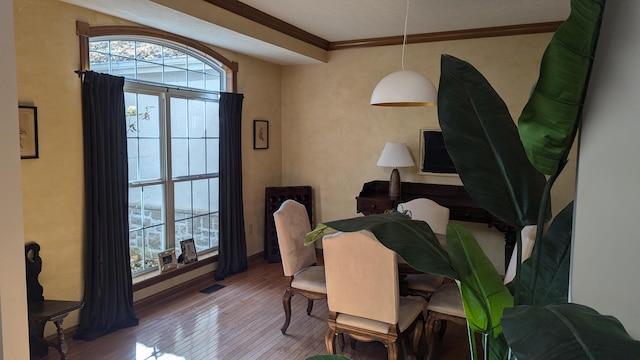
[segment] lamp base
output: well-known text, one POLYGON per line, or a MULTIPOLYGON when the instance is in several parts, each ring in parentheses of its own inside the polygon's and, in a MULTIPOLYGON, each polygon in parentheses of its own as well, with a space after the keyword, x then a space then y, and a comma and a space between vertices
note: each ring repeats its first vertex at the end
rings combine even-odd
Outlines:
POLYGON ((390 198, 395 200, 400 199, 401 191, 401 182, 399 172, 397 168, 394 168, 392 171, 389 183, 389 196, 390 198))

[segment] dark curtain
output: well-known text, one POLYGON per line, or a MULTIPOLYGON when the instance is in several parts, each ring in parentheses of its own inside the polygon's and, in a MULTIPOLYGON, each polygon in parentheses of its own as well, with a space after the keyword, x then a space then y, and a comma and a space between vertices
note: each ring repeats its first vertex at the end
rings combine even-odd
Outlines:
POLYGON ((241 140, 242 110, 243 94, 221 93, 219 108, 220 130, 220 181, 219 198, 220 203, 219 212, 220 216, 219 223, 219 246, 218 265, 215 278, 219 281, 230 275, 241 272, 247 269, 247 259, 246 242, 244 230, 242 166, 241 140))
POLYGON ((91 340, 124 327, 134 326, 138 324, 133 308, 133 295, 128 237, 128 173, 126 127, 123 90, 124 78, 90 72, 82 74, 82 100, 84 147, 86 225, 86 234, 84 307, 81 311, 76 339, 91 340))

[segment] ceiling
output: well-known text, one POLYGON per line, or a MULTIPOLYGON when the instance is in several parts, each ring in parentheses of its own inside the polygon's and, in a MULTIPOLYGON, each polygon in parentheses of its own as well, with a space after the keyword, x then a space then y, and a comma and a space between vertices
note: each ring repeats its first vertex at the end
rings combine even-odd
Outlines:
MULTIPOLYGON (((322 59, 270 39, 266 30, 256 33, 242 31, 256 14, 270 24, 280 21, 315 40, 314 46, 325 53, 328 48, 324 45, 355 40, 399 36, 403 34, 407 1, 397 0, 241 0, 104 0, 59 0, 183 36, 283 65, 296 64, 321 63, 322 59)), ((571 0, 410 0, 407 27, 407 34, 429 34, 443 32, 563 21, 569 16, 571 0)))

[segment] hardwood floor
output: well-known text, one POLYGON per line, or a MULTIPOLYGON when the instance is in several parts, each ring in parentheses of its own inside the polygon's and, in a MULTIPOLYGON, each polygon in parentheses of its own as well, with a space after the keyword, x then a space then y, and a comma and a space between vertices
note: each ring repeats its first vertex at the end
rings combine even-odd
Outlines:
MULTIPOLYGON (((306 299, 296 295, 292 300, 292 320, 285 336, 279 331, 285 319, 281 298, 287 281, 282 274, 282 267, 279 263, 269 264, 261 260, 250 263, 248 271, 218 282, 226 287, 210 294, 204 294, 195 289, 162 303, 136 310, 140 321, 138 326, 117 331, 93 341, 76 341, 68 334, 68 360, 154 360, 269 359, 303 359, 318 354, 326 354, 324 336, 327 326, 328 309, 325 301, 316 301, 311 317, 306 316, 306 299)), ((446 335, 438 348, 441 360, 457 360, 469 358, 466 329, 450 323, 446 335)), ((348 341, 343 350, 337 352, 354 360, 365 359, 386 359, 386 350, 381 343, 357 343, 355 349, 351 349, 348 341)), ((59 359, 57 352, 51 348, 47 357, 40 357, 35 359, 50 360, 59 359)))

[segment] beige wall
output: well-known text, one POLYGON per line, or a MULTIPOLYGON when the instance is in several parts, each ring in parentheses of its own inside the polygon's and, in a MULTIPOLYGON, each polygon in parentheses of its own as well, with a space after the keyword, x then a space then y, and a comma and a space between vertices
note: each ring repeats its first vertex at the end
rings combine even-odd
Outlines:
MULTIPOLYGON (((374 107, 369 105, 372 88, 387 74, 401 68, 401 45, 330 52, 328 64, 318 65, 291 66, 283 68, 283 184, 288 185, 311 185, 314 189, 316 222, 356 216, 356 197, 365 181, 389 179, 390 169, 377 167, 376 162, 386 142, 399 140, 408 144, 415 160, 419 159, 419 129, 438 127, 437 108, 400 108, 374 107)), ((538 75, 540 58, 552 34, 529 35, 407 45, 405 67, 426 74, 437 87, 439 79, 440 54, 450 54, 470 62, 484 75, 505 101, 514 119, 518 117, 528 98, 529 92, 538 75)), ((500 232, 475 224, 468 224, 499 271, 503 271, 504 245, 500 232)), ((417 175, 417 168, 399 169, 403 181, 435 183, 457 183, 452 177, 417 175)), ((560 180, 554 191, 553 198, 559 211, 573 196, 573 179, 567 176, 567 180, 560 180)))
MULTIPOLYGON (((419 128, 437 127, 437 108, 379 108, 368 106, 371 91, 381 77, 400 68, 400 46, 330 52, 328 64, 283 67, 220 49, 215 49, 239 64, 238 91, 245 94, 243 113, 243 144, 244 206, 248 256, 263 251, 264 214, 264 187, 283 185, 310 185, 314 187, 315 222, 355 216, 355 198, 364 182, 376 179, 389 179, 389 170, 374 165, 386 141, 406 141, 417 156, 419 128), (255 119, 270 120, 269 150, 253 150, 252 145, 252 126, 255 119)), ((38 241, 41 245, 44 264, 41 280, 48 298, 80 299, 83 293, 82 262, 84 232, 83 221, 83 172, 80 79, 72 72, 79 67, 78 39, 75 32, 75 20, 87 21, 92 25, 120 24, 125 21, 57 1, 37 0, 14 0, 18 95, 19 103, 38 106, 40 149, 40 159, 21 162, 25 241, 38 241)), ((406 68, 423 72, 438 85, 440 53, 448 53, 470 61, 485 75, 506 101, 513 116, 517 117, 536 78, 541 55, 551 34, 521 36, 408 45, 406 68)), ((502 236, 494 230, 475 225, 473 229, 499 270, 502 270, 502 236)), ((401 169, 402 180, 417 182, 451 182, 451 178, 418 176, 415 169, 401 169)), ((566 203, 573 195, 573 179, 555 186, 560 196, 553 198, 566 203)), ((77 324, 77 312, 64 322, 69 326, 77 324)))

